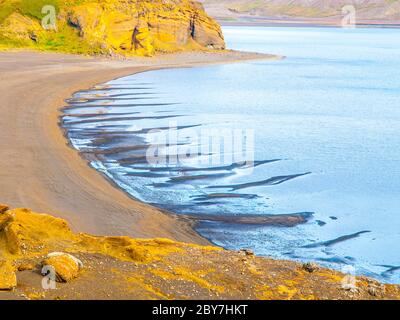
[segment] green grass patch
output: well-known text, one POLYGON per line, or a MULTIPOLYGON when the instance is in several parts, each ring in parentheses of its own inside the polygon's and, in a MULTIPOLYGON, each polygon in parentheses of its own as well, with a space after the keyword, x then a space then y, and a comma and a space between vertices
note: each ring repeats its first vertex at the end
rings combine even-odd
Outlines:
POLYGON ((0 24, 10 15, 14 12, 18 12, 24 15, 40 20, 46 15, 42 13, 43 7, 47 5, 51 5, 55 7, 57 12, 59 11, 59 7, 60 1, 58 0, 4 0, 0 2, 0 24))
MULTIPOLYGON (((78 31, 70 26, 64 21, 57 21, 58 31, 43 31, 39 36, 37 42, 27 39, 12 39, 0 34, 0 50, 16 48, 26 48, 40 50, 84 54, 102 54, 100 49, 90 45, 80 37, 78 31)), ((18 12, 23 15, 39 21, 48 13, 42 13, 43 6, 50 5, 55 7, 57 12, 64 7, 80 4, 87 2, 93 2, 93 0, 7 0, 0 0, 0 25, 12 12, 18 12)))
POLYGON ((42 13, 43 6, 44 7, 48 5, 52 6, 56 8, 56 12, 60 11, 59 10, 60 1, 58 0, 20 0, 18 4, 18 10, 21 14, 29 16, 40 20, 44 17, 46 13, 42 13))

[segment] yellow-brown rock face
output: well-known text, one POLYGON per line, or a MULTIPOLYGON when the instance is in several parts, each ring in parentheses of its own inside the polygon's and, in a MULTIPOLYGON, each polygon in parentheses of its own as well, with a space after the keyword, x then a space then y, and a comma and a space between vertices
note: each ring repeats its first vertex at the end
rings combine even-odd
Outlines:
POLYGON ((97 45, 119 52, 130 52, 140 55, 152 55, 156 52, 169 52, 178 50, 208 48, 224 50, 225 46, 221 30, 218 24, 208 17, 201 6, 194 2, 186 0, 174 0, 136 1, 120 0, 97 3, 88 3, 66 10, 69 23, 79 30, 81 36, 92 44, 97 45))
MULTIPOLYGON (((39 19, 27 14, 23 15, 18 10, 10 14, 2 22, 0 19, 0 36, 12 41, 23 40, 28 44, 43 49, 75 52, 79 47, 83 53, 116 53, 124 55, 131 55, 150 56, 160 52, 173 52, 187 50, 200 50, 225 49, 225 43, 220 26, 206 14, 201 4, 190 0, 91 0, 83 1, 70 0, 58 3, 57 24, 57 30, 44 30, 39 19)), ((8 3, 14 0, 4 0, 8 3)))
POLYGON ((3 36, 15 39, 29 39, 34 41, 36 36, 41 33, 42 29, 39 22, 36 21, 17 12, 10 14, 0 27, 0 32, 3 36))

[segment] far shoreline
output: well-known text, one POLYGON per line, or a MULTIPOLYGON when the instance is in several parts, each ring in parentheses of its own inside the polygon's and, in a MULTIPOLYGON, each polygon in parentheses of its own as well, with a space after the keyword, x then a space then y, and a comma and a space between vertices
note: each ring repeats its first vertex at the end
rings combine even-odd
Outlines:
MULTIPOLYGON (((216 18, 219 23, 222 27, 269 27, 273 28, 275 27, 298 28, 343 28, 339 20, 307 19, 298 18, 300 19, 272 19, 260 17, 245 19, 238 19, 234 20, 221 18, 216 18)), ((355 25, 354 29, 360 28, 361 29, 375 28, 390 29, 400 29, 400 23, 394 23, 382 21, 368 21, 360 20, 355 25)))

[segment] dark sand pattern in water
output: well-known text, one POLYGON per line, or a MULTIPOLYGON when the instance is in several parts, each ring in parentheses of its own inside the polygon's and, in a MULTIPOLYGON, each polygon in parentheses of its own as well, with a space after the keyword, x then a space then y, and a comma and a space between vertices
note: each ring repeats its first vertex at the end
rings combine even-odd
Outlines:
MULTIPOLYGON (((148 142, 148 134, 154 131, 165 132, 171 129, 169 122, 187 116, 177 113, 180 103, 166 101, 166 97, 157 93, 153 83, 132 83, 131 80, 129 85, 122 83, 102 85, 89 90, 81 91, 68 100, 69 106, 65 107, 62 123, 72 144, 91 162, 92 166, 104 173, 132 195, 159 207, 189 216, 196 221, 209 221, 242 225, 263 225, 292 227, 306 222, 313 217, 311 213, 280 214, 276 215, 268 213, 268 198, 264 194, 250 193, 237 193, 238 190, 261 186, 274 186, 311 173, 274 177, 259 181, 250 175, 247 180, 254 180, 247 183, 231 185, 223 184, 229 179, 251 168, 274 165, 283 159, 254 160, 208 165, 191 165, 178 163, 158 165, 152 164, 155 159, 147 154, 149 147, 155 145, 148 142), (257 207, 256 201, 263 204, 261 212, 248 211, 248 208, 257 207), (223 189, 220 193, 211 189, 223 189), (152 103, 146 102, 151 99, 152 103)), ((180 159, 187 154, 176 153, 177 147, 188 146, 192 142, 183 138, 175 143, 166 145, 167 149, 175 151, 167 155, 173 159, 180 159)), ((177 125, 172 129, 181 132, 191 129, 200 129, 204 123, 177 125)), ((212 157, 214 153, 198 153, 190 154, 191 159, 212 157)))
POLYGON ((370 231, 363 231, 359 232, 349 235, 342 236, 335 239, 330 240, 322 242, 316 243, 311 244, 303 246, 305 248, 310 248, 325 247, 329 247, 342 242, 356 238, 363 234, 372 232, 370 231))

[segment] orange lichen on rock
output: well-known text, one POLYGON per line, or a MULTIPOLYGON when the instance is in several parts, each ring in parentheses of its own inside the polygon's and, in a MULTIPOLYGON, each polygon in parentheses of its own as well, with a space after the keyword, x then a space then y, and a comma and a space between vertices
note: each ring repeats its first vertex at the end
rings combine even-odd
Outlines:
MULTIPOLYGON (((52 268, 56 276, 57 281, 62 282, 67 282, 72 280, 77 277, 78 277, 79 273, 83 267, 83 263, 80 260, 69 254, 59 252, 55 252, 48 255, 42 263, 42 266, 52 268)), ((44 274, 47 274, 48 269, 46 267, 44 274)))
POLYGON ((11 290, 17 286, 17 280, 15 270, 11 263, 8 261, 0 261, 0 290, 11 290))
POLYGON ((147 263, 161 259, 162 257, 171 253, 178 253, 183 251, 184 245, 165 239, 153 239, 149 240, 133 239, 126 237, 97 237, 84 234, 80 234, 80 241, 72 250, 84 251, 90 253, 101 253, 121 260, 142 263, 147 263))
POLYGON ((72 233, 66 221, 44 214, 38 214, 26 209, 10 210, 0 215, 0 246, 2 255, 6 258, 11 258, 15 259, 19 258, 36 256, 42 254, 47 254, 55 248, 70 246, 80 238, 72 233))
POLYGON ((171 272, 166 272, 162 270, 156 269, 152 269, 151 272, 155 275, 160 277, 165 280, 177 280, 190 282, 198 284, 202 288, 220 293, 222 293, 226 290, 223 286, 214 284, 206 279, 206 276, 215 273, 215 269, 205 270, 200 270, 196 271, 191 268, 191 269, 183 267, 172 267, 171 272))
MULTIPOLYGON (((159 260, 164 256, 173 253, 183 252, 185 247, 198 247, 200 246, 178 243, 168 239, 134 239, 127 237, 99 237, 81 233, 77 234, 73 233, 65 220, 59 219, 46 214, 38 214, 26 209, 16 209, 10 210, 0 215, 0 247, 2 253, 5 258, 14 259, 32 257, 42 255, 46 255, 53 251, 82 252, 102 254, 122 260, 143 263, 159 260)), ((215 247, 200 247, 204 250, 220 250, 215 247)))

